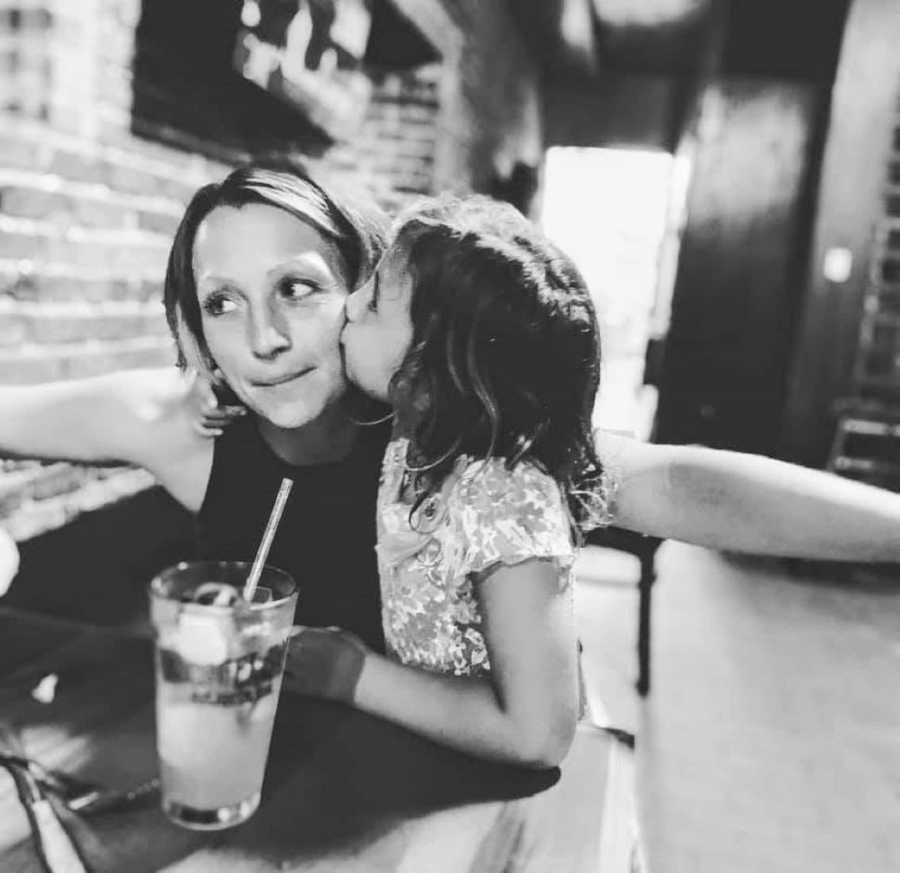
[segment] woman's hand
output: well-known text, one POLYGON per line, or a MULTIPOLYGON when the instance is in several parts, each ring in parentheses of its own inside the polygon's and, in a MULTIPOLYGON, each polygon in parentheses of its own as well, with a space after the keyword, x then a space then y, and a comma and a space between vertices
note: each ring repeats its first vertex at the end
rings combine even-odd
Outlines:
POLYGON ((239 405, 220 404, 215 391, 213 382, 203 373, 191 370, 191 388, 187 399, 194 422, 193 427, 197 434, 206 438, 215 438, 222 435, 224 428, 236 419, 246 414, 246 407, 239 405))
POLYGON ((354 634, 338 628, 295 627, 288 651, 284 682, 285 688, 293 692, 352 704, 368 650, 367 646, 354 634))

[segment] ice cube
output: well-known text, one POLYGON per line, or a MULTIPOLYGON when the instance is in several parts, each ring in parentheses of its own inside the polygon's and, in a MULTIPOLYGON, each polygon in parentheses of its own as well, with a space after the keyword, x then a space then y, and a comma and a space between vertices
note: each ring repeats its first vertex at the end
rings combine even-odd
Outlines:
POLYGON ((225 662, 229 655, 227 638, 218 620, 214 617, 185 612, 180 615, 175 643, 175 648, 184 660, 195 664, 212 666, 225 662))

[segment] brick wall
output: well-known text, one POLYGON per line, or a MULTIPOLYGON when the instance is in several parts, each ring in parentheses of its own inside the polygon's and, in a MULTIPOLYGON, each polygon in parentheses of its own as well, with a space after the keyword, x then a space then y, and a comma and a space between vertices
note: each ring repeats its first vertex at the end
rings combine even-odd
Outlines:
MULTIPOLYGON (((198 185, 222 175, 229 162, 245 155, 215 149, 213 143, 197 143, 199 150, 174 147, 133 133, 131 63, 141 0, 0 0, 0 198, 0 382, 21 384, 80 377, 128 367, 167 366, 175 360, 161 305, 161 286, 169 243, 185 202, 198 185)), ((363 129, 351 142, 334 145, 310 162, 369 188, 386 207, 394 208, 411 195, 431 191, 441 73, 439 66, 379 77, 363 129)), ((153 482, 144 471, 122 468, 88 468, 72 464, 0 459, 0 522, 20 541, 60 525, 79 514, 146 488, 153 482)), ((157 140, 174 139, 171 131, 137 126, 157 140)))
POLYGON ((390 211, 417 196, 434 192, 434 165, 440 108, 440 85, 444 72, 437 63, 406 73, 385 74, 376 78, 372 97, 362 128, 351 142, 333 144, 321 158, 310 160, 311 164, 369 190, 383 207, 390 211))
POLYGON ((462 192, 470 191, 497 194, 521 164, 537 171, 543 161, 544 145, 541 72, 538 61, 529 48, 514 15, 514 3, 475 0, 391 0, 443 54, 444 64, 438 87, 440 110, 436 123, 439 132, 434 155, 434 187, 462 192))
POLYGON ((462 37, 454 58, 446 60, 453 68, 446 77, 442 97, 441 133, 436 159, 437 184, 444 187, 494 193, 498 185, 509 179, 519 163, 537 170, 543 160, 544 138, 541 98, 541 76, 537 60, 529 50, 511 10, 514 4, 476 0, 442 0, 444 8, 455 22, 462 37))

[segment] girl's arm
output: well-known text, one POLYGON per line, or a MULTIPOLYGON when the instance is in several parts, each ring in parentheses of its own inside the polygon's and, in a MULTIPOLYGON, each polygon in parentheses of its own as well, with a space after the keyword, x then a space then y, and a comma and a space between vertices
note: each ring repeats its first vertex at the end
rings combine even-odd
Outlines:
POLYGON ((577 652, 570 590, 560 590, 559 572, 553 561, 535 559, 511 566, 499 566, 478 583, 486 638, 492 669, 491 678, 452 677, 406 666, 366 650, 359 641, 340 631, 306 629, 292 647, 288 668, 294 679, 287 684, 295 690, 347 701, 363 710, 389 720, 437 742, 477 756, 529 767, 547 767, 559 764, 572 742, 578 710, 577 652), (348 650, 356 645, 356 658, 348 650), (344 674, 335 679, 335 670, 344 674))
POLYGON ((900 495, 852 481, 827 472, 812 470, 761 456, 692 446, 653 445, 598 432, 598 448, 602 459, 619 483, 614 510, 614 524, 640 532, 715 548, 761 554, 855 561, 900 561, 900 495))

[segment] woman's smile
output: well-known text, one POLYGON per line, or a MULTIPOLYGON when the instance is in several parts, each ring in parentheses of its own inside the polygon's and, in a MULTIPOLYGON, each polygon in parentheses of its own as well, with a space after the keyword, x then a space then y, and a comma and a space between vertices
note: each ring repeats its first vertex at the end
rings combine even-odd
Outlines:
POLYGON ((299 379, 316 369, 313 367, 307 367, 300 370, 291 372, 285 374, 248 380, 253 387, 260 388, 272 388, 281 386, 299 379))

